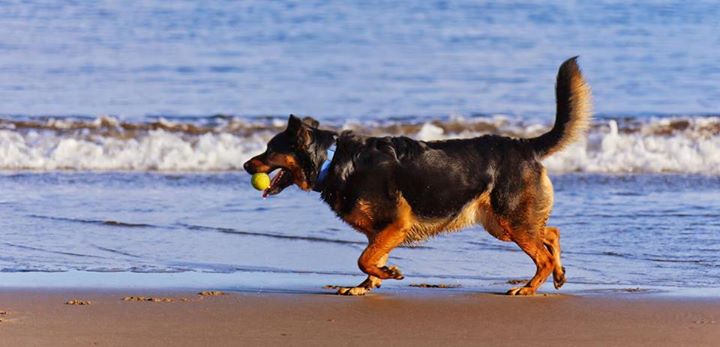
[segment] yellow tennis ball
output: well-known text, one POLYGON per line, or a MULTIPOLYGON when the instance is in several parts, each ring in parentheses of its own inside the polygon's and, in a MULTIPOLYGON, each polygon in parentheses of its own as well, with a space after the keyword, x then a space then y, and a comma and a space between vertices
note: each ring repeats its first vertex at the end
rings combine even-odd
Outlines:
POLYGON ((252 186, 256 189, 260 191, 262 191, 266 189, 270 186, 271 181, 269 176, 265 173, 257 173, 252 175, 251 182, 252 186))

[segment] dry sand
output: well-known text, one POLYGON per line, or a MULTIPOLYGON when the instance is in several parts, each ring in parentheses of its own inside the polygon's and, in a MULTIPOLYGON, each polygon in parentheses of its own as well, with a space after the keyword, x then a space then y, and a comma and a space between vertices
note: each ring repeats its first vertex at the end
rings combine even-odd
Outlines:
POLYGON ((599 297, 566 295, 527 297, 510 297, 486 293, 463 293, 434 289, 419 289, 415 293, 382 292, 366 297, 342 297, 321 293, 304 293, 298 294, 204 293, 164 291, 19 290, 0 290, 0 346, 46 345, 59 346, 100 346, 123 345, 131 346, 314 345, 377 345, 381 343, 396 345, 538 345, 599 346, 618 345, 677 346, 720 345, 720 299, 668 298, 632 293, 599 297))

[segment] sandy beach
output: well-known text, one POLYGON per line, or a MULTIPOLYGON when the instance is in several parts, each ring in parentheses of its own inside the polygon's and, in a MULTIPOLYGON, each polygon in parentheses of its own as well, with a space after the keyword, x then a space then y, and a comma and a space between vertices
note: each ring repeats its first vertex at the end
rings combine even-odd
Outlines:
POLYGON ((0 292, 0 346, 41 345, 67 346, 152 345, 192 346, 203 345, 363 345, 382 343, 397 345, 594 345, 650 345, 654 346, 687 345, 716 345, 720 335, 720 301, 715 299, 664 297, 639 294, 624 294, 597 296, 556 295, 527 297, 510 297, 489 293, 462 293, 434 289, 420 290, 409 293, 380 293, 365 297, 341 297, 322 292, 312 293, 208 293, 204 296, 191 291, 135 290, 69 290, 5 289, 0 292))

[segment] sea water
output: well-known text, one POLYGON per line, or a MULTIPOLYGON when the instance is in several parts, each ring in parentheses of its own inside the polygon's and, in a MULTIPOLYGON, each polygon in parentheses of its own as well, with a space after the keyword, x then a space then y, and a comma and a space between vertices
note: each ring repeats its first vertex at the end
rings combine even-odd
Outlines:
MULTIPOLYGON (((265 200, 250 185, 241 163, 264 149, 267 140, 284 127, 288 113, 316 116, 324 127, 378 136, 401 135, 426 140, 472 137, 491 133, 519 137, 536 136, 551 127, 554 115, 554 76, 561 61, 576 54, 594 93, 596 116, 586 139, 545 160, 557 193, 550 224, 561 228, 564 261, 569 277, 568 290, 697 289, 704 293, 717 293, 720 286, 720 95, 717 59, 719 7, 709 0, 686 3, 647 2, 633 5, 609 1, 552 3, 447 1, 390 3, 317 1, 311 2, 41 2, 0 4, 0 193, 0 285, 11 286, 193 286, 293 290, 362 281, 356 261, 367 240, 337 219, 316 195, 292 188, 265 200)), ((526 279, 535 271, 530 259, 511 243, 502 243, 476 227, 393 252, 390 261, 405 271, 406 281, 388 283, 392 288, 420 282, 459 284, 471 289, 506 288, 508 280, 526 279)))

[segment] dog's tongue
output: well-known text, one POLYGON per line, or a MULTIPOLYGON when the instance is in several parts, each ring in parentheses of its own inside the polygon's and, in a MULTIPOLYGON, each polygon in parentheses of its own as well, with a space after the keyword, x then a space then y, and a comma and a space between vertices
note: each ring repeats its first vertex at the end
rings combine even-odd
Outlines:
POLYGON ((284 174, 284 170, 283 169, 279 169, 277 174, 275 174, 271 181, 271 182, 270 186, 263 191, 262 197, 265 198, 269 195, 270 192, 276 188, 280 181, 280 180, 284 174))

